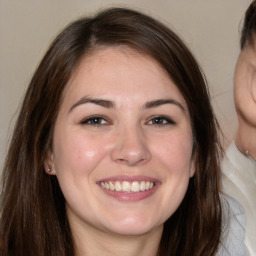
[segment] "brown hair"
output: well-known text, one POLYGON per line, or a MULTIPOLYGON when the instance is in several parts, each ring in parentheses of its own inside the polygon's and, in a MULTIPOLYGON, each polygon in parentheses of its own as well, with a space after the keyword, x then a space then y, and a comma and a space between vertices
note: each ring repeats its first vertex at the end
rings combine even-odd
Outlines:
POLYGON ((107 46, 124 45, 154 58, 164 68, 181 92, 187 103, 190 113, 194 139, 194 152, 196 160, 196 173, 190 180, 188 189, 184 199, 175 213, 169 218, 165 224, 158 255, 165 256, 169 255, 210 256, 215 254, 219 245, 221 229, 221 208, 219 194, 219 153, 220 146, 217 133, 217 123, 210 104, 205 78, 195 59, 179 37, 163 24, 143 14, 129 9, 113 8, 102 12, 91 18, 82 18, 72 23, 57 36, 44 57, 34 75, 27 91, 15 128, 4 167, 1 206, 0 237, 1 244, 0 254, 4 256, 10 255, 67 256, 75 255, 72 237, 65 209, 65 200, 59 187, 56 177, 47 175, 44 170, 44 161, 51 150, 54 125, 61 102, 63 91, 81 58, 99 46, 107 46))
POLYGON ((252 46, 254 43, 254 36, 256 32, 256 1, 254 0, 252 2, 247 9, 245 15, 242 29, 240 41, 240 46, 241 50, 244 49, 245 46, 252 46))

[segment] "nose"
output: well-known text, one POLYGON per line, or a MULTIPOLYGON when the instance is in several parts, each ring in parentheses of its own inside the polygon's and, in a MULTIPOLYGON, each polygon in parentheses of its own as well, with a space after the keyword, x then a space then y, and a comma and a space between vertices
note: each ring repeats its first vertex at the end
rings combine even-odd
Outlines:
POLYGON ((130 166, 134 166, 139 164, 143 164, 147 162, 151 159, 151 153, 148 146, 148 142, 145 137, 143 133, 140 129, 136 128, 132 128, 128 129, 124 129, 120 131, 119 132, 115 139, 115 144, 111 153, 111 157, 113 161, 130 166))

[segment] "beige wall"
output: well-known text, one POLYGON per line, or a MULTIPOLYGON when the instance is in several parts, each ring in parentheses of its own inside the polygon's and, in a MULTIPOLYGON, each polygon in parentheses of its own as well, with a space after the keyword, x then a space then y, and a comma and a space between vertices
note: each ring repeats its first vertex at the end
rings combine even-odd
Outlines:
POLYGON ((50 42, 59 30, 73 19, 85 14, 94 12, 100 8, 108 7, 113 5, 135 7, 162 20, 171 26, 187 43, 198 59, 206 74, 210 87, 213 104, 222 127, 227 138, 226 145, 233 137, 237 124, 233 101, 232 80, 235 62, 239 51, 239 26, 245 10, 249 4, 250 0, 145 0, 110 1, 106 0, 7 0, 0 0, 0 167, 2 166, 5 153, 18 108, 32 74, 50 42))

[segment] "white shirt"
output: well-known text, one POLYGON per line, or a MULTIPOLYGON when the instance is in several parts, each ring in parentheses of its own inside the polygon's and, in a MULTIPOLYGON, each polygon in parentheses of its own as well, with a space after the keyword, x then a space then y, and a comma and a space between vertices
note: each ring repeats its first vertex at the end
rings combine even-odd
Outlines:
POLYGON ((256 256, 256 163, 253 159, 248 158, 241 153, 236 146, 233 140, 226 152, 226 155, 222 162, 223 180, 223 191, 238 200, 245 210, 247 220, 246 225, 245 232, 246 230, 245 241, 246 251, 248 256, 256 256))
POLYGON ((221 245, 216 255, 217 256, 246 256, 245 250, 245 246, 244 242, 245 236, 245 225, 246 219, 244 211, 241 205, 233 198, 227 195, 221 195, 222 215, 222 228, 221 241, 221 245))

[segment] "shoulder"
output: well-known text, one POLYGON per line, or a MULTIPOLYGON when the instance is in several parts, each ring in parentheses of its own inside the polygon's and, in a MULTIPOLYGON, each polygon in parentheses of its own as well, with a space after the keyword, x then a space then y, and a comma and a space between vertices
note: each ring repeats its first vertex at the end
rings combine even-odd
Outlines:
POLYGON ((217 255, 222 256, 234 256, 232 255, 241 256, 245 256, 245 247, 244 243, 245 235, 245 228, 246 220, 245 213, 243 208, 238 201, 231 197, 224 194, 220 194, 222 209, 222 229, 221 242, 221 246, 217 255))
POLYGON ((234 219, 238 218, 242 220, 240 221, 245 221, 245 213, 244 209, 240 203, 237 200, 230 196, 223 193, 220 194, 220 195, 222 210, 223 219, 225 220, 236 218, 234 219))

